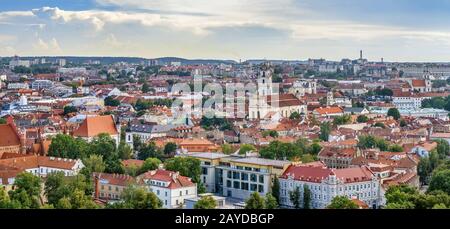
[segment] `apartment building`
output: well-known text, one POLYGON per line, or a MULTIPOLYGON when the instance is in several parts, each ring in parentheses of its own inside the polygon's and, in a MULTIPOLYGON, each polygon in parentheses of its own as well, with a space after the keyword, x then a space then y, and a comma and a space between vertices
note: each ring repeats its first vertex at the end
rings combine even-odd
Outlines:
POLYGON ((290 193, 294 191, 298 186, 300 193, 300 202, 302 207, 304 203, 303 199, 305 186, 311 191, 311 197, 310 208, 317 209, 323 209, 327 207, 336 196, 345 196, 351 199, 357 199, 365 203, 372 208, 378 208, 385 204, 384 195, 379 181, 376 175, 371 172, 366 166, 352 168, 338 169, 331 169, 323 166, 315 165, 290 165, 280 178, 280 205, 291 208, 295 206, 290 199, 290 193))
POLYGON ((137 177, 137 182, 145 187, 149 191, 154 193, 161 200, 163 204, 163 208, 173 209, 183 207, 186 199, 192 199, 197 197, 197 185, 190 180, 192 179, 187 177, 179 175, 179 172, 169 171, 161 169, 151 171, 147 172, 137 177))
POLYGON ((276 176, 280 176, 283 172, 291 163, 290 161, 273 160, 251 157, 232 156, 218 153, 199 153, 187 155, 187 156, 197 158, 201 161, 202 173, 201 177, 202 181, 206 186, 209 192, 217 193, 217 194, 229 197, 245 200, 254 192, 264 195, 271 191, 273 180, 276 176))

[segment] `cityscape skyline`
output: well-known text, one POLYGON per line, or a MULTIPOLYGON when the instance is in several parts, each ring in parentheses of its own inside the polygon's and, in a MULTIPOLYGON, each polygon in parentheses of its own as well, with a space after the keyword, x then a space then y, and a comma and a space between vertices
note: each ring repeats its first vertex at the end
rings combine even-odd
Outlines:
POLYGON ((235 61, 253 59, 303 60, 310 58, 322 58, 336 60, 344 58, 357 59, 360 48, 364 50, 366 59, 378 61, 382 58, 387 62, 450 62, 450 27, 444 23, 450 19, 446 12, 450 9, 450 1, 442 0, 422 2, 403 0, 395 2, 384 0, 378 2, 347 0, 338 2, 330 0, 317 2, 308 0, 300 1, 289 0, 273 1, 232 1, 211 3, 203 0, 191 1, 174 0, 170 1, 104 0, 59 1, 51 0, 39 0, 31 2, 5 0, 0 7, 0 56, 129 56, 147 58, 173 56, 191 59, 230 59, 235 61))

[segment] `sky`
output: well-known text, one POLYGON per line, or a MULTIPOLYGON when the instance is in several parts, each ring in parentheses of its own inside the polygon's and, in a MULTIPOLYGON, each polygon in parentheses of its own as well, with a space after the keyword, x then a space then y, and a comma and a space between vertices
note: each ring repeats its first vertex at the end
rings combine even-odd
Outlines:
POLYGON ((128 56, 150 58, 173 56, 188 58, 205 58, 242 60, 251 59, 273 59, 302 60, 310 58, 323 58, 334 60, 359 57, 359 50, 363 50, 365 58, 376 61, 382 58, 386 61, 407 61, 450 62, 450 0, 189 0, 0 0, 0 56, 46 56, 128 56))

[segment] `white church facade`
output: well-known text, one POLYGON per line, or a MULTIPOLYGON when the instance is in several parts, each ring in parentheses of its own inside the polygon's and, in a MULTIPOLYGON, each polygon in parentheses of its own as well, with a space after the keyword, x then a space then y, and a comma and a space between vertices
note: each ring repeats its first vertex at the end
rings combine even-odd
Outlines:
POLYGON ((293 112, 297 112, 300 114, 307 114, 307 106, 293 94, 279 94, 277 88, 274 88, 274 84, 272 82, 272 72, 269 70, 264 70, 259 73, 257 83, 257 89, 255 93, 251 96, 249 100, 248 111, 248 117, 250 120, 261 119, 269 119, 278 113, 284 118, 289 118, 293 112))

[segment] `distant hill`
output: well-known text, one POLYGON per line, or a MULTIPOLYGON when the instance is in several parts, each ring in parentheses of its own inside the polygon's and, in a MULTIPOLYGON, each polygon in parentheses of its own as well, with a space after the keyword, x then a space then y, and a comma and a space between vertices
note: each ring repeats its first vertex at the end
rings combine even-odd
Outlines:
POLYGON ((172 62, 181 62, 182 65, 200 65, 205 64, 203 65, 210 64, 236 64, 237 62, 230 60, 201 59, 187 59, 175 57, 163 57, 159 58, 151 59, 136 57, 96 57, 64 56, 29 56, 27 57, 20 57, 20 59, 29 60, 33 60, 38 59, 45 58, 47 62, 54 62, 60 59, 66 59, 66 61, 78 64, 86 63, 90 61, 100 61, 101 64, 111 64, 119 62, 124 62, 138 64, 151 60, 157 60, 159 64, 163 65, 168 64, 172 62))
POLYGON ((158 58, 154 59, 156 60, 161 64, 169 64, 172 62, 181 62, 182 65, 198 65, 205 64, 203 65, 210 64, 235 64, 238 62, 231 60, 225 60, 205 59, 187 59, 175 57, 160 57, 162 58, 158 58))

